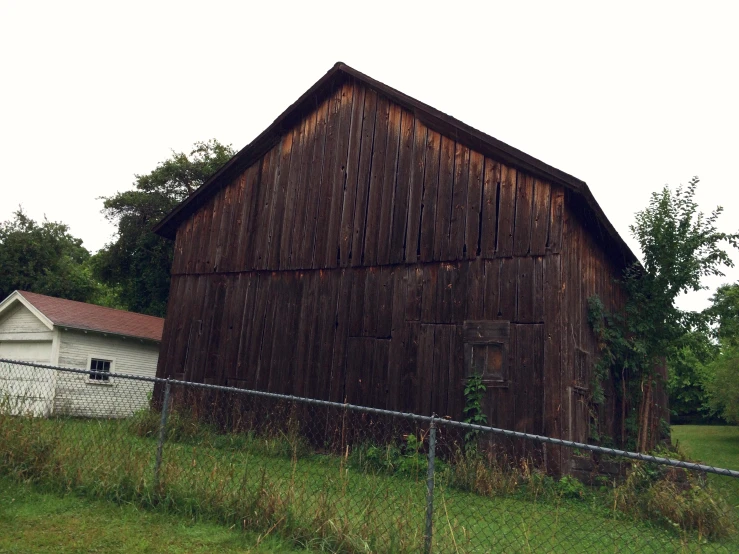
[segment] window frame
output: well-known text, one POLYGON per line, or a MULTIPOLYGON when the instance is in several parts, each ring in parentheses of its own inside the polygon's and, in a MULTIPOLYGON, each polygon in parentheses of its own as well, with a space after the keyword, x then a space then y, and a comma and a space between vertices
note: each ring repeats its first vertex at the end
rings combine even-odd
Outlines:
POLYGON ((90 385, 103 386, 113 386, 113 378, 109 375, 115 372, 115 357, 105 357, 97 355, 88 355, 86 370, 90 372, 86 374, 85 382, 90 385), (92 360, 107 362, 110 362, 107 379, 97 379, 93 378, 93 373, 106 373, 104 372, 99 372, 92 370, 92 360))
POLYGON ((508 367, 508 349, 510 334, 510 322, 501 320, 469 320, 463 322, 463 332, 465 363, 465 381, 472 376, 472 369, 475 346, 499 346, 501 351, 501 362, 500 375, 482 372, 481 377, 486 386, 491 387, 507 388, 510 381, 508 367))

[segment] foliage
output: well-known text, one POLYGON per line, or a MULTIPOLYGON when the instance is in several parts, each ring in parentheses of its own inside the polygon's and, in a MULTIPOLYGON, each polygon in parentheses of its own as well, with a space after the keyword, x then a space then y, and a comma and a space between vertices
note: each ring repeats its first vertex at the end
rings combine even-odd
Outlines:
POLYGON ((635 461, 625 481, 615 489, 615 504, 621 510, 684 531, 697 531, 700 536, 714 539, 733 535, 736 531, 731 517, 732 509, 728 504, 710 485, 706 485, 697 474, 683 470, 635 461))
POLYGON ((727 346, 722 346, 720 354, 711 363, 709 377, 706 387, 710 395, 709 404, 712 411, 728 422, 734 424, 739 424, 739 345, 731 344, 727 346))
POLYGON ((114 291, 96 281, 93 277, 90 265, 90 254, 82 245, 82 240, 71 235, 68 226, 62 223, 45 220, 39 224, 30 218, 20 208, 13 214, 15 218, 0 224, 0 300, 15 290, 24 290, 72 300, 95 303, 117 308, 117 299, 114 291))
MULTIPOLYGON (((464 394, 465 404, 463 410, 464 422, 479 425, 483 425, 487 424, 487 417, 483 410, 482 404, 487 388, 480 373, 475 373, 467 379, 463 394, 464 394)), ((474 444, 479 434, 478 430, 471 430, 466 432, 465 437, 465 444, 470 448, 474 448, 474 444)))
MULTIPOLYGON (((600 380, 610 372, 624 380, 628 374, 630 385, 627 393, 633 400, 640 399, 645 382, 650 391, 656 368, 666 361, 680 363, 680 352, 689 342, 685 335, 695 331, 706 332, 712 319, 711 313, 680 310, 675 303, 680 294, 705 289, 700 280, 706 276, 722 276, 722 267, 734 267, 724 245, 736 247, 739 235, 720 232, 715 225, 723 209, 719 206, 707 216, 700 212, 694 198, 699 180, 695 176, 685 188, 679 187, 673 192, 667 185, 660 192, 652 194, 648 207, 636 214, 634 223, 629 229, 639 243, 642 255, 642 264, 637 263, 625 269, 621 282, 627 293, 624 316, 607 315, 595 298, 590 301, 590 320, 598 338, 602 358, 596 375, 600 380)), ((639 436, 638 447, 644 448, 648 431, 645 427, 647 409, 637 414, 626 414, 625 419, 635 417, 639 436)), ((684 380, 693 386, 693 380, 683 375, 684 380)))
POLYGON ((689 331, 678 340, 673 354, 668 361, 668 386, 671 414, 681 420, 688 418, 700 421, 708 417, 709 407, 709 392, 707 386, 712 374, 711 363, 718 352, 718 347, 711 339, 707 333, 699 331, 689 331))
POLYGON ((134 188, 105 198, 103 212, 109 220, 117 225, 116 239, 95 255, 92 265, 96 276, 109 285, 119 289, 122 301, 129 310, 164 317, 170 282, 170 271, 173 255, 173 243, 152 233, 152 227, 177 205, 195 191, 235 153, 230 146, 223 145, 216 140, 195 143, 190 153, 176 152, 148 174, 135 176, 134 188))

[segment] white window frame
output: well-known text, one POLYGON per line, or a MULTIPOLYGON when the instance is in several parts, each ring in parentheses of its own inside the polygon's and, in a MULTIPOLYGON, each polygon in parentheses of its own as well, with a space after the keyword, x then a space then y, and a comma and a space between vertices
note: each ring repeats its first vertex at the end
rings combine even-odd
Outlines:
MULTIPOLYGON (((115 358, 106 356, 96 355, 88 355, 87 360, 86 370, 91 372, 91 363, 93 359, 110 362, 110 366, 109 373, 115 373, 115 358)), ((99 386, 113 386, 113 379, 110 375, 107 380, 100 380, 92 379, 92 373, 85 374, 85 382, 90 385, 99 386)))

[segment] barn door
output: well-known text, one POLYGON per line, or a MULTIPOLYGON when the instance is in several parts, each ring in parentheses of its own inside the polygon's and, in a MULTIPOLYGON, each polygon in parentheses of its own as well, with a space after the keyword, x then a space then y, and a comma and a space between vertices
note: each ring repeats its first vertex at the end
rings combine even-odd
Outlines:
POLYGON ((487 388, 483 406, 489 425, 528 433, 543 434, 543 369, 544 333, 542 324, 512 324, 506 321, 465 321, 464 326, 466 376, 480 374, 487 388))

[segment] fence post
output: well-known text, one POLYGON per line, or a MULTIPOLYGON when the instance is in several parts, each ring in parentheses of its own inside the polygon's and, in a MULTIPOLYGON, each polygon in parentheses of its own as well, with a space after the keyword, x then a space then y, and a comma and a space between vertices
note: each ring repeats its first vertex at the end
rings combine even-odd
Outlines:
POLYGON ((165 387, 164 397, 161 412, 158 442, 156 456, 154 472, 154 491, 158 490, 159 488, 160 471, 164 444, 165 440, 167 419, 169 410, 169 401, 171 384, 168 378, 165 387))
POLYGON ((436 437, 436 430, 435 415, 432 415, 429 432, 429 443, 428 460, 427 483, 426 516, 424 539, 424 554, 430 554, 432 546, 433 518, 434 480, 436 437))

